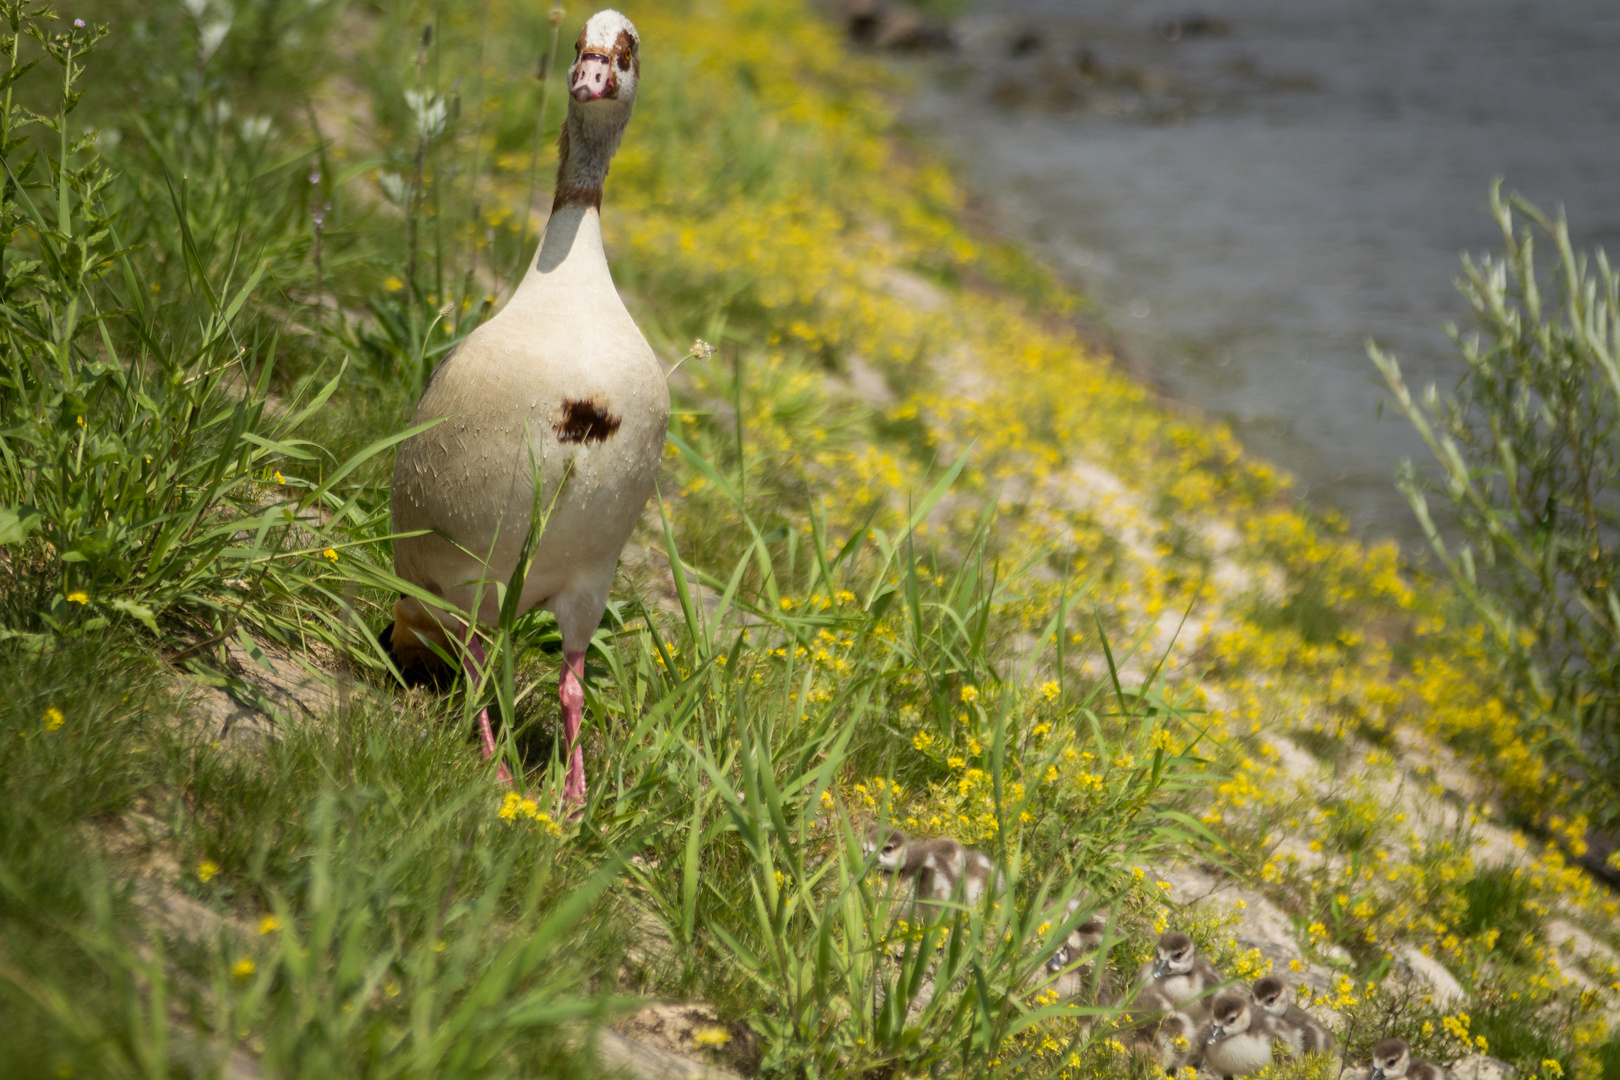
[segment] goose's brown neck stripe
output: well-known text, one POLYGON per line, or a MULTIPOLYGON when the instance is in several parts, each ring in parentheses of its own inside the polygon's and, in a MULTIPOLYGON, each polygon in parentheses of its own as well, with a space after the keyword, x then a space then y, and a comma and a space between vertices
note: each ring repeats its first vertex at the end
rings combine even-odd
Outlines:
POLYGON ((604 168, 600 177, 580 176, 581 170, 571 169, 569 124, 565 122, 560 133, 558 145, 558 168, 552 214, 565 207, 601 208, 606 169, 604 168))
POLYGON ((613 158, 620 144, 630 117, 630 108, 615 104, 571 107, 559 136, 558 149, 558 168, 553 211, 569 206, 600 209, 604 185, 613 158))

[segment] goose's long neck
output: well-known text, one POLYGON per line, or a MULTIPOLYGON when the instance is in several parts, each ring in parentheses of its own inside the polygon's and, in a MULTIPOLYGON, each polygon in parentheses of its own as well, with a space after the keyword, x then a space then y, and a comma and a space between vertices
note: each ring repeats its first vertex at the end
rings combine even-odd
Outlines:
POLYGON ((582 107, 571 105, 559 137, 558 150, 559 159, 553 212, 573 206, 600 208, 603 189, 611 161, 619 145, 629 118, 629 109, 620 107, 615 103, 592 106, 589 116, 582 107))
POLYGON ((596 108, 589 117, 581 109, 571 107, 559 139, 559 165, 554 203, 535 258, 513 298, 521 303, 549 290, 566 289, 606 290, 616 296, 604 249, 600 216, 603 184, 628 119, 628 110, 596 108))

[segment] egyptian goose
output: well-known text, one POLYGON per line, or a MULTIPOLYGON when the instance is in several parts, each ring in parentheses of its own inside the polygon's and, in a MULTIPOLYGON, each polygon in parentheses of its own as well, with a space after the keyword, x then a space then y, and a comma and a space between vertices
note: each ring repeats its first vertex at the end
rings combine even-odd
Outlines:
POLYGON ((1315 1018, 1288 999, 1286 984, 1278 976, 1266 976, 1252 984, 1251 993, 1257 1005, 1273 1017, 1281 1040, 1294 1056, 1332 1052, 1336 1048, 1333 1038, 1315 1018))
POLYGON ((1203 1055, 1205 1066, 1216 1075, 1225 1078, 1245 1076, 1261 1071, 1272 1063, 1272 1044, 1278 1037, 1275 1018, 1252 1003, 1247 993, 1239 990, 1227 990, 1215 999, 1211 1012, 1211 1025, 1203 1055))
POLYGON ((1421 1059, 1413 1059, 1408 1044, 1400 1038, 1388 1038, 1379 1042, 1373 1049, 1369 1080, 1445 1080, 1447 1074, 1444 1068, 1434 1063, 1421 1059))
POLYGON ((1169 1068, 1196 1063, 1202 1053, 1200 1043, 1209 1018, 1209 1000, 1205 995, 1225 981, 1211 962, 1197 953, 1195 943, 1184 932, 1168 931, 1161 935, 1156 945, 1154 960, 1145 965, 1138 977, 1139 988, 1131 1004, 1131 1020, 1140 1023, 1135 1033, 1136 1045, 1148 1048, 1169 1068))
MULTIPOLYGON (((1094 968, 1094 961, 1105 941, 1107 921, 1103 913, 1095 912, 1068 933, 1044 964, 1046 974, 1053 977, 1051 987, 1064 999, 1078 998, 1085 994, 1088 1002, 1094 997, 1096 1004, 1107 1004, 1110 999, 1110 976, 1105 966, 1099 973, 1094 968)), ((1073 918, 1082 906, 1082 900, 1077 898, 1050 902, 1043 911, 1048 922, 1060 922, 1073 918)))
POLYGON ((1143 988, 1136 998, 1138 1007, 1158 1010, 1191 1006, 1197 1010, 1202 995, 1225 981, 1210 961, 1197 953, 1195 944, 1189 936, 1180 932, 1170 931, 1162 934, 1156 945, 1155 959, 1142 970, 1143 988))
POLYGON ((942 837, 928 840, 910 839, 899 829, 886 830, 874 821, 868 828, 862 847, 865 857, 876 856, 876 867, 883 873, 914 884, 918 908, 926 914, 938 910, 939 902, 958 899, 967 904, 975 904, 988 888, 997 888, 998 881, 993 864, 983 853, 965 847, 954 838, 942 837))
MULTIPOLYGON (((400 444, 390 493, 395 532, 429 531, 395 542, 395 572, 461 611, 461 620, 403 597, 395 606, 390 648, 401 666, 433 659, 428 642, 452 656, 449 634, 464 640, 463 667, 475 679, 485 656, 468 620, 494 625, 500 616, 497 586, 509 581, 519 560, 534 503, 534 462, 543 478, 542 507, 552 507, 521 592, 519 611, 540 606, 556 614, 565 655, 558 688, 568 764, 563 796, 572 804, 584 802, 586 786, 580 740, 585 652, 604 611, 619 557, 651 493, 666 436, 670 402, 663 369, 617 294, 603 247, 600 208, 605 178, 632 111, 639 75, 639 38, 624 15, 609 9, 591 16, 578 38, 568 75, 571 99, 561 136, 554 203, 534 261, 503 310, 473 332, 433 374, 411 423, 442 422, 400 444)), ((495 745, 486 708, 477 720, 484 755, 493 756, 495 745)))

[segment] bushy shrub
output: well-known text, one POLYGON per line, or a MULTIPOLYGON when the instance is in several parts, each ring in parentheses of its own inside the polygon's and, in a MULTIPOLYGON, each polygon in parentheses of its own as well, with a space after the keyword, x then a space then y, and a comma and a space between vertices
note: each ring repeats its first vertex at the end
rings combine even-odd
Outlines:
POLYGON ((1405 463, 1399 480, 1433 549, 1484 624, 1500 662, 1499 674, 1521 713, 1523 738, 1574 780, 1570 800, 1602 824, 1620 822, 1620 601, 1615 582, 1616 541, 1620 526, 1620 284, 1602 251, 1591 257, 1573 251, 1564 218, 1551 219, 1520 198, 1503 199, 1498 183, 1491 190, 1491 207, 1505 242, 1502 257, 1465 258, 1458 286, 1472 310, 1470 329, 1451 331, 1467 367, 1451 396, 1430 387, 1419 399, 1406 387, 1398 362, 1372 345, 1368 350, 1400 406, 1438 460, 1439 472, 1432 477, 1405 463), (1556 257, 1552 271, 1537 270, 1536 239, 1550 242, 1556 257), (1436 496, 1445 513, 1431 513, 1429 497, 1436 496), (1516 231, 1515 211, 1530 223, 1516 231))

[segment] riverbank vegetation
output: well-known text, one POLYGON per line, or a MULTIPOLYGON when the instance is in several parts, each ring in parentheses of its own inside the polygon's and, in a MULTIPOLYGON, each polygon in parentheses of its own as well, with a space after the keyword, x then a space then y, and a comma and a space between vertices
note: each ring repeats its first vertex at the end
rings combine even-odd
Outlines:
POLYGON ((1620 601, 1614 581, 1620 404, 1620 285, 1601 250, 1593 261, 1573 249, 1563 216, 1554 221, 1520 198, 1505 198, 1497 181, 1490 202, 1506 248, 1502 258, 1466 259, 1461 289, 1471 308, 1472 325, 1453 334, 1468 366, 1455 394, 1442 399, 1431 387, 1420 401, 1405 384, 1397 361, 1373 347, 1371 354, 1405 413, 1442 466, 1444 481, 1424 483, 1414 468, 1406 468, 1400 480, 1434 550, 1482 622, 1500 667, 1499 679, 1515 713, 1529 719, 1520 726, 1562 776, 1582 787, 1576 799, 1611 831, 1620 817, 1620 601), (1549 245, 1557 261, 1552 275, 1537 271, 1536 239, 1549 245), (1438 527, 1427 501, 1438 496, 1456 530, 1438 527))
POLYGON ((1115 920, 1114 968, 1128 978, 1164 926, 1183 926, 1234 977, 1278 967, 1341 1018, 1347 1043, 1394 1028, 1449 1059, 1491 1049, 1531 1076, 1620 1076, 1617 900, 1579 868, 1588 818, 1492 686, 1490 643, 1455 595, 1406 575, 1392 546, 1363 547, 1218 426, 1164 406, 1109 365, 1072 321, 1081 301, 1016 249, 973 230, 950 175, 892 125, 889 82, 796 3, 626 4, 645 41, 639 108, 609 180, 603 216, 616 279, 670 375, 675 407, 665 471, 587 662, 591 800, 577 822, 557 809, 554 624, 540 614, 500 626, 486 687, 402 690, 373 638, 392 604, 387 505, 389 453, 431 368, 498 306, 541 225, 563 96, 533 78, 588 12, 488 3, 94 5, 54 19, 7 0, 0 483, 4 775, 0 851, 1 1056, 29 1075, 594 1075, 590 1032, 657 997, 709 1003, 713 1017, 681 1050, 759 1075, 1122 1075, 1133 1067, 1121 1041, 1040 985, 1043 954, 1066 930, 1045 904, 1073 896, 1115 920), (1008 880, 1001 899, 918 929, 864 867, 858 838, 873 816, 990 852, 1008 880), (1292 927, 1271 955, 1240 941, 1241 909, 1177 891, 1184 868, 1242 883, 1292 927), (470 717, 483 697, 498 700, 521 783, 504 789, 472 751, 470 717), (1402 983, 1426 955, 1457 977, 1461 998, 1402 983), (202 708, 214 688, 263 713, 202 708))

